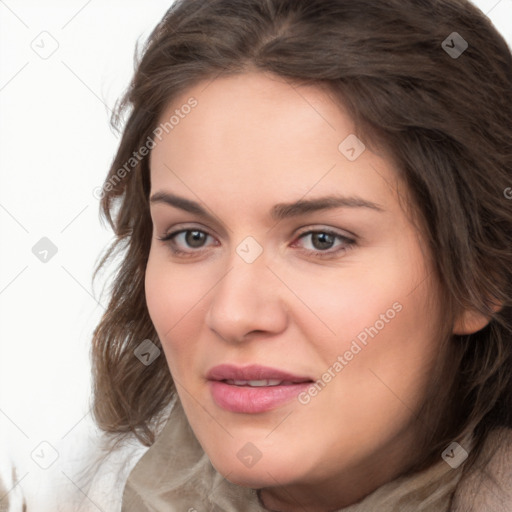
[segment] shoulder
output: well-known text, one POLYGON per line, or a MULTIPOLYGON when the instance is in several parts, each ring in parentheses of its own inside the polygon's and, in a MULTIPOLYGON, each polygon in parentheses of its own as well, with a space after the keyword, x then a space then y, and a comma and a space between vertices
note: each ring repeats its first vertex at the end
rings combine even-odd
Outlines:
POLYGON ((485 441, 481 454, 469 471, 461 480, 455 492, 451 511, 456 512, 484 512, 488 511, 499 512, 510 512, 512 508, 512 428, 499 428, 490 432, 485 441))

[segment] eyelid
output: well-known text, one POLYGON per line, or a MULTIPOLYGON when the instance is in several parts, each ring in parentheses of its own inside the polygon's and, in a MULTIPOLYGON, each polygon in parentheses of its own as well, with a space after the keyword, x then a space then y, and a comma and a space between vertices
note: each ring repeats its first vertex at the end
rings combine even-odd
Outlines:
POLYGON ((358 241, 359 237, 355 234, 347 230, 342 230, 339 228, 328 227, 328 226, 321 224, 314 224, 300 230, 299 231, 296 236, 300 236, 307 233, 314 232, 326 232, 349 240, 358 241))

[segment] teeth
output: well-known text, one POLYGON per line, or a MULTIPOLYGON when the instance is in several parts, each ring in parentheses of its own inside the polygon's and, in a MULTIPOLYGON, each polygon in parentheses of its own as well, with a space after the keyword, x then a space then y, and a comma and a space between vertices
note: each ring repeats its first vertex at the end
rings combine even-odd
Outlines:
POLYGON ((275 386, 280 385, 283 381, 276 379, 266 379, 262 380, 228 380, 227 383, 229 384, 233 384, 237 386, 249 386, 254 387, 275 386))

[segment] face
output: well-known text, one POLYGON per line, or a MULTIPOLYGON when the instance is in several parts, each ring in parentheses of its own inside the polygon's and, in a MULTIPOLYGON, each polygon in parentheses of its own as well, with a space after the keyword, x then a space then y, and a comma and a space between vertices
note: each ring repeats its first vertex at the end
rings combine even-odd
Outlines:
POLYGON ((440 292, 420 236, 400 206, 398 194, 406 196, 391 160, 362 146, 350 117, 318 86, 295 87, 273 75, 253 72, 200 83, 172 102, 161 117, 162 123, 176 117, 156 142, 150 158, 153 235, 146 275, 146 292, 148 308, 190 425, 216 469, 234 483, 262 489, 268 503, 283 504, 293 495, 305 506, 312 495, 338 506, 348 504, 405 468, 414 459, 419 426, 414 417, 429 393, 433 369, 441 349, 437 333, 441 312, 432 305, 440 292))

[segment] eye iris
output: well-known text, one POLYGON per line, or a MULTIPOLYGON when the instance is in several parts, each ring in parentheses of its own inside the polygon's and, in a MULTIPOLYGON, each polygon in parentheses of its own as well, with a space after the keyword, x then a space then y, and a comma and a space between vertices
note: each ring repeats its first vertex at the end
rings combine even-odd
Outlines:
POLYGON ((200 231, 188 231, 186 234, 185 239, 186 237, 186 243, 191 247, 196 247, 194 248, 200 247, 203 245, 206 234, 200 231))
POLYGON ((314 245, 316 249, 329 249, 332 245, 334 241, 334 236, 330 234, 326 233, 313 233, 312 235, 313 245, 314 245), (317 241, 319 241, 320 245, 316 244, 317 241))

